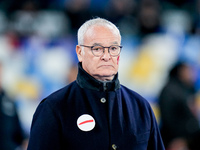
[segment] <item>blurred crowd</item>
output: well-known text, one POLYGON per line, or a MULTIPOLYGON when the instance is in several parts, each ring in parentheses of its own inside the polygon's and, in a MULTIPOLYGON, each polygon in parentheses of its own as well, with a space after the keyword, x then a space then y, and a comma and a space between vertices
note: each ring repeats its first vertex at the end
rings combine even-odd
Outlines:
MULTIPOLYGON (((41 0, 20 0, 16 1, 12 0, 0 1, 0 90, 0 103, 1 107, 0 114, 0 121, 6 123, 0 127, 0 139, 4 139, 2 135, 7 134, 2 131, 10 123, 15 126, 20 126, 8 139, 7 143, 13 140, 13 147, 18 147, 25 142, 21 149, 27 144, 32 117, 35 109, 41 100, 54 91, 75 80, 77 71, 76 65, 78 61, 76 56, 75 49, 77 42, 77 29, 87 20, 98 16, 108 19, 117 25, 121 31, 123 48, 121 52, 119 74, 120 82, 141 94, 149 101, 154 111, 161 129, 165 145, 168 150, 191 150, 200 149, 194 140, 199 139, 200 107, 200 19, 200 0, 41 0), (8 104, 2 96, 6 94, 9 97, 8 104), (11 121, 5 121, 6 116, 8 120, 15 119, 17 125, 11 121), (7 108, 13 113, 8 113, 7 108)), ((8 148, 1 148, 2 143, 0 143, 0 149, 10 150, 8 148)))

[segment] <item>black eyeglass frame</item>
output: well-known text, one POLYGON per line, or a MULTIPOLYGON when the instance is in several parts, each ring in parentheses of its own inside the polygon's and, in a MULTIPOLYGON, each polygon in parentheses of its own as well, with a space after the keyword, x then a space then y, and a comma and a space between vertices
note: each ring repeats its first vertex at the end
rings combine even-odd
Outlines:
POLYGON ((101 45, 90 46, 84 45, 79 45, 85 47, 92 49, 91 50, 93 55, 97 57, 101 57, 105 52, 105 48, 108 48, 108 52, 111 56, 116 57, 121 53, 121 50, 123 46, 119 45, 112 45, 108 47, 105 47, 101 45), (99 46, 103 48, 103 52, 100 56, 99 54, 98 56, 93 53, 93 48, 97 46, 99 46), (119 54, 115 55, 112 55, 110 52, 110 48, 113 46, 118 46, 120 49, 119 54))

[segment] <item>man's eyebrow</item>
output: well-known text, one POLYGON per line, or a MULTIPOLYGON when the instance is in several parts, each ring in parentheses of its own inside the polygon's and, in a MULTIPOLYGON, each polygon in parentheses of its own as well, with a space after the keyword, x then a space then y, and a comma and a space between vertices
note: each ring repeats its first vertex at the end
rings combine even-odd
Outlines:
MULTIPOLYGON (((104 44, 100 43, 93 43, 93 46, 102 46, 104 44)), ((114 42, 110 43, 112 44, 118 44, 118 42, 116 41, 114 42)))
POLYGON ((114 42, 112 43, 114 44, 118 44, 118 42, 116 41, 114 42))
POLYGON ((100 43, 93 43, 93 46, 102 46, 102 44, 100 43))

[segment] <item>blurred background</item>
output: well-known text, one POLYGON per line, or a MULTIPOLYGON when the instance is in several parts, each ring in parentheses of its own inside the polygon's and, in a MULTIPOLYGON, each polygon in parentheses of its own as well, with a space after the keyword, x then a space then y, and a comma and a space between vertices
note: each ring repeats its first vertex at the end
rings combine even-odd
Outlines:
MULTIPOLYGON (((186 148, 183 132, 190 128, 194 129, 193 125, 187 122, 190 118, 195 118, 198 125, 200 120, 200 98, 199 94, 200 86, 200 0, 41 0, 0 0, 0 84, 0 88, 9 97, 16 107, 16 112, 19 117, 19 122, 28 140, 33 113, 41 100, 56 90, 75 80, 77 72, 77 66, 78 60, 76 56, 75 49, 77 42, 77 31, 81 24, 87 20, 98 16, 105 18, 116 24, 121 31, 123 48, 121 52, 119 74, 120 82, 145 97, 151 105, 155 113, 160 129, 165 125, 164 113, 169 118, 169 123, 178 124, 178 118, 184 118, 186 122, 181 122, 181 126, 187 125, 180 134, 169 136, 167 146, 174 139, 180 139, 175 141, 175 146, 168 146, 171 150, 178 145, 179 147, 186 148), (169 94, 163 90, 166 86, 171 78, 170 73, 180 62, 188 67, 187 71, 177 72, 181 79, 175 78, 181 82, 186 78, 186 83, 181 84, 180 88, 186 85, 186 90, 182 93, 174 86, 169 94), (178 98, 177 106, 168 104, 168 98, 173 97, 174 93, 179 95, 183 94, 184 100, 178 98), (186 109, 180 109, 187 107, 187 112, 193 117, 188 117, 183 113, 186 109), (174 110, 178 111, 181 115, 177 117, 174 110), (185 93, 190 93, 187 99, 185 93), (166 110, 162 110, 162 104, 166 110), (191 88, 193 92, 188 92, 191 88), (164 101, 162 94, 164 94, 164 101)), ((12 105, 3 103, 4 107, 9 109, 12 105)), ((176 95, 173 101, 176 102, 176 95)), ((2 110, 5 116, 5 110, 2 110)))

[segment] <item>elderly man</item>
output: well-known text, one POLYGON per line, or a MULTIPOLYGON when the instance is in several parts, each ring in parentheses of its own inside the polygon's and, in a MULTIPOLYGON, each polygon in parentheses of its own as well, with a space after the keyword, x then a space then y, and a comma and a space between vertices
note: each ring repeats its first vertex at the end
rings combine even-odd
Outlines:
POLYGON ((121 36, 119 31, 115 25, 105 19, 97 18, 86 22, 78 29, 78 44, 76 47, 76 52, 79 60, 77 80, 73 82, 44 99, 39 105, 34 115, 32 125, 28 150, 98 150, 108 150, 112 149, 127 150, 164 150, 164 148, 160 133, 152 110, 148 102, 138 94, 122 85, 120 85, 118 78, 118 72, 120 53, 122 48, 121 43, 121 36))

